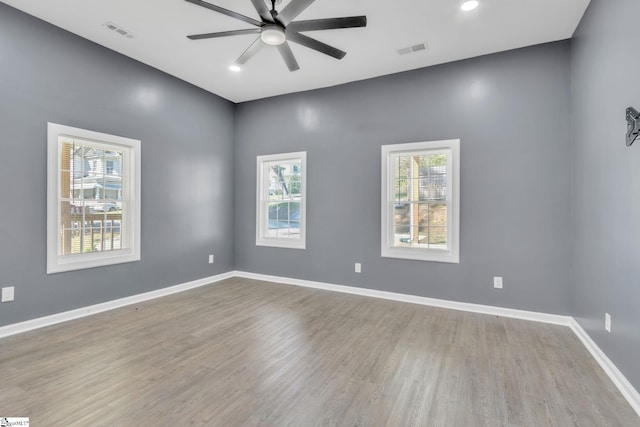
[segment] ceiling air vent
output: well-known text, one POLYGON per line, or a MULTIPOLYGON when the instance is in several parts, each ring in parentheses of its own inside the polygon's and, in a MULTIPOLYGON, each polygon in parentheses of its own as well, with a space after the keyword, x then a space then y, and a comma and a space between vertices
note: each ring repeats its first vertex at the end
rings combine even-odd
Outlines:
POLYGON ((112 22, 108 22, 102 25, 109 30, 113 31, 122 36, 132 39, 135 37, 132 33, 125 29, 112 22))
POLYGON ((426 43, 421 43, 415 45, 399 49, 397 51, 399 55, 404 55, 421 51, 426 51, 428 47, 426 43))

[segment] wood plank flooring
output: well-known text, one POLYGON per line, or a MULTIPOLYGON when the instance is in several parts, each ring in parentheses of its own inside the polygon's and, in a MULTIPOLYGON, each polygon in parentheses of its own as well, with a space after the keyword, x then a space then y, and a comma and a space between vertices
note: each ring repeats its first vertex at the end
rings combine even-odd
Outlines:
POLYGON ((498 426, 640 426, 640 419, 571 331, 565 327, 482 315, 236 278, 213 285, 33 331, 0 340, 0 416, 29 416, 32 426, 436 426, 451 427, 498 426))

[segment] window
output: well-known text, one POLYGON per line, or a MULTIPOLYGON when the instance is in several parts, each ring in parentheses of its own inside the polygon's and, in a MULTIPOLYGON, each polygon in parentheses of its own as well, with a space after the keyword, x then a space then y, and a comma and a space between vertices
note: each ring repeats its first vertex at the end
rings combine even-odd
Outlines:
POLYGON ((383 257, 401 258, 419 260, 459 263, 459 204, 460 144, 459 140, 436 141, 382 146, 382 242, 381 253, 383 257))
POLYGON ((48 123, 48 171, 47 274, 140 260, 140 141, 56 124, 48 123))
POLYGON ((306 152, 261 156, 257 156, 257 210, 256 245, 303 249, 305 248, 305 239, 306 159, 306 152))

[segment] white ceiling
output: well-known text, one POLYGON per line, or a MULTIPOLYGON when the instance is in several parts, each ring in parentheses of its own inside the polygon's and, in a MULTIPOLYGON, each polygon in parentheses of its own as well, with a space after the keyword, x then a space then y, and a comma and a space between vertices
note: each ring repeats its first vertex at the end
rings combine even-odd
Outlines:
MULTIPOLYGON (((481 0, 478 8, 470 12, 460 11, 461 0, 317 0, 295 19, 299 20, 364 15, 368 18, 368 27, 310 32, 305 34, 348 52, 344 59, 337 60, 291 42, 291 46, 301 69, 290 73, 276 48, 268 45, 247 62, 239 74, 227 69, 255 39, 255 34, 196 41, 187 40, 186 35, 249 28, 248 24, 182 0, 1 0, 5 3, 104 46, 161 70, 234 102, 239 102, 334 85, 521 47, 570 38, 575 30, 590 0, 481 0), (400 56, 397 49, 426 42, 428 50, 400 56), (109 30, 102 24, 112 22, 132 33, 136 37, 129 39, 109 30)), ((260 20, 250 0, 207 0, 208 2, 260 20)), ((284 0, 276 9, 281 10, 291 0, 284 0)))

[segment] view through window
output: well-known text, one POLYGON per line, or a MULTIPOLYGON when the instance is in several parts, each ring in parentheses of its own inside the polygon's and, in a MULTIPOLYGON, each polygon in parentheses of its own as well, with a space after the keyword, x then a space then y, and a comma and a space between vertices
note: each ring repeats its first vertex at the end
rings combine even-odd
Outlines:
POLYGON ((48 221, 47 256, 49 273, 140 260, 140 141, 56 124, 49 123, 48 149, 49 153, 48 178, 48 221))
POLYGON ((388 257, 445 262, 458 262, 459 220, 459 140, 445 140, 382 146, 382 256, 388 257))
POLYGON ((118 250, 122 248, 123 225, 122 221, 123 211, 123 204, 127 204, 128 200, 123 200, 122 181, 122 163, 125 156, 125 150, 107 149, 98 145, 94 145, 87 141, 69 139, 61 136, 60 177, 60 242, 60 255, 118 250))
POLYGON ((263 156, 258 157, 258 173, 259 177, 258 190, 258 224, 257 241, 258 245, 304 248, 304 217, 305 205, 304 188, 306 153, 291 153, 279 155, 263 156))
POLYGON ((448 238, 447 233, 448 222, 447 207, 447 152, 442 152, 430 154, 422 154, 418 153, 408 154, 401 153, 392 155, 392 162, 394 166, 394 246, 428 248, 447 249, 448 238))

